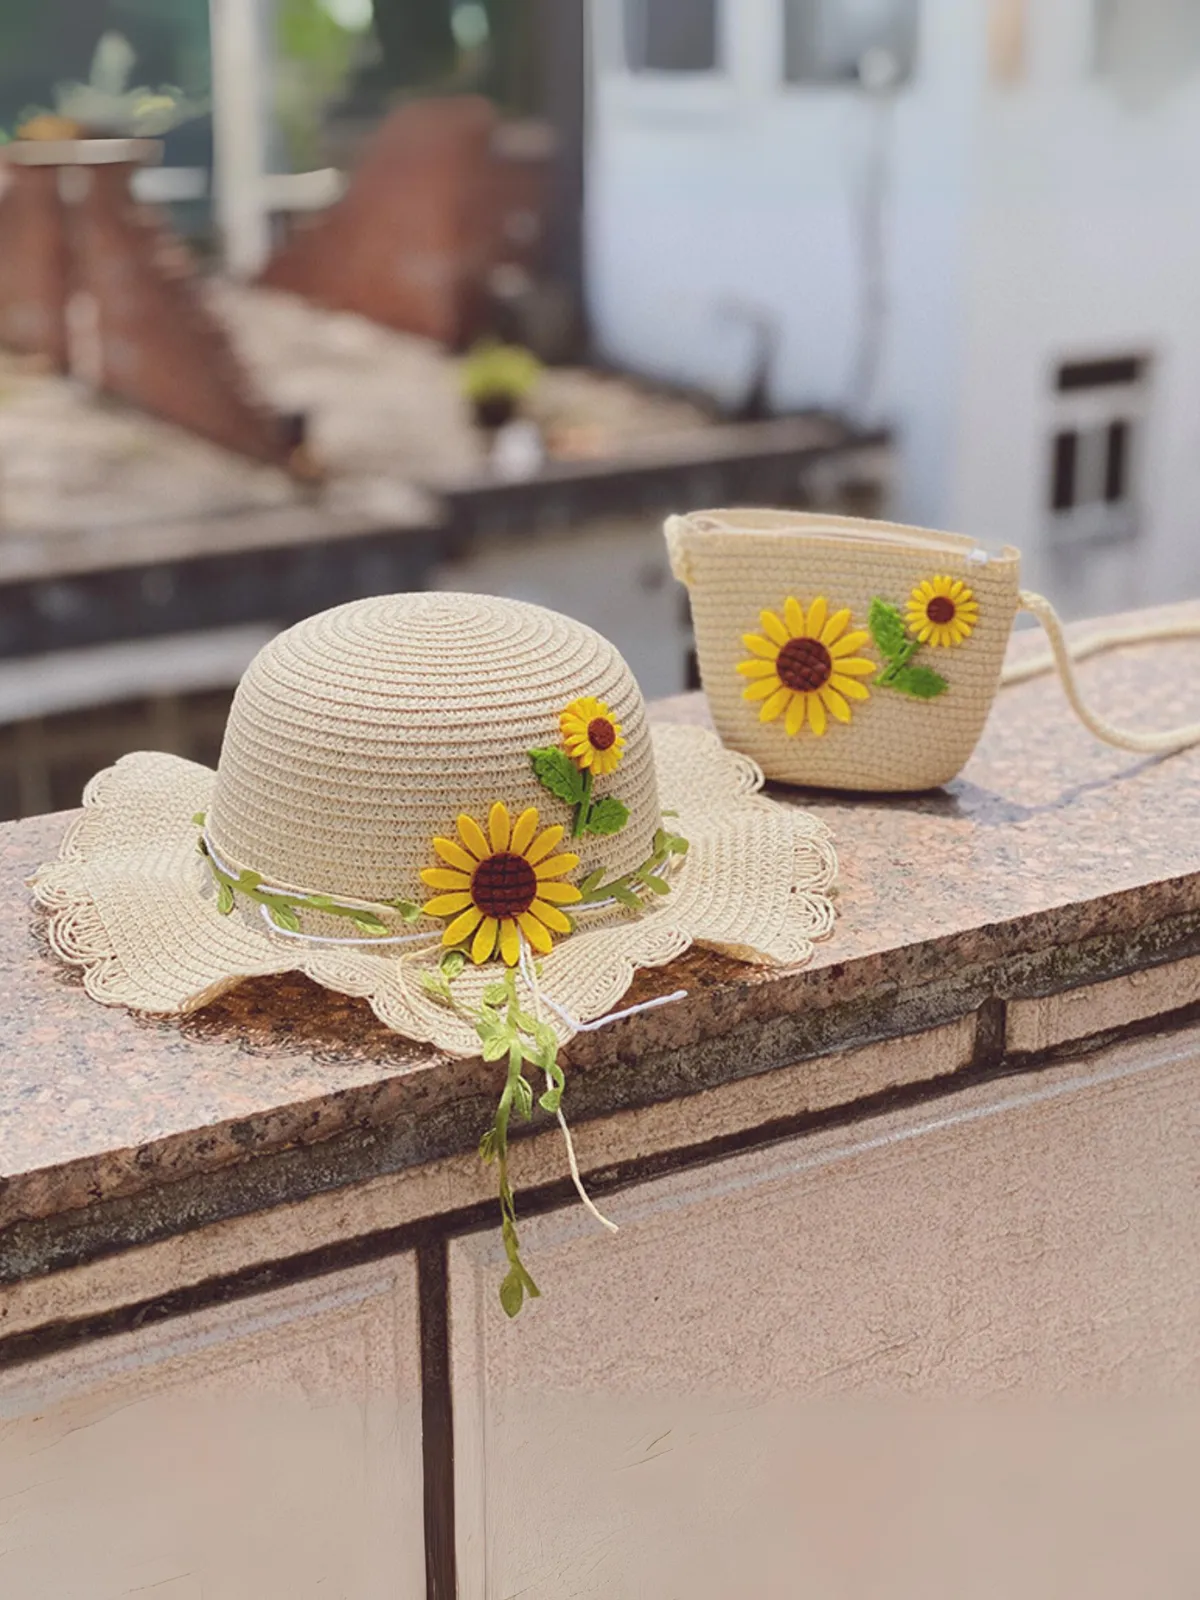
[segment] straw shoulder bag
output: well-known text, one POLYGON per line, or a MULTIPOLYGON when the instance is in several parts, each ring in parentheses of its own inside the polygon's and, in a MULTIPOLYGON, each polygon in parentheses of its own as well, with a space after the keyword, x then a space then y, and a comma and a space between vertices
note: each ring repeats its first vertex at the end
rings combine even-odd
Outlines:
MULTIPOLYGON (((1004 673, 1005 655, 1018 610, 1029 610, 1045 628, 1071 704, 1089 730, 1106 742, 1144 753, 1166 753, 1200 741, 1200 725, 1155 734, 1113 728, 1082 702, 1060 621, 1048 600, 1020 589, 1020 555, 1012 546, 992 555, 965 536, 882 522, 770 510, 715 510, 668 518, 665 529, 673 571, 689 590, 701 677, 716 728, 726 745, 755 759, 770 778, 787 783, 851 791, 916 791, 944 784, 960 772, 976 746, 1001 682, 1032 675, 1029 665, 1004 673)), ((1089 651, 1165 634, 1157 628, 1089 640, 1089 651)), ((1200 628, 1186 624, 1167 629, 1170 635, 1196 634, 1200 628)))

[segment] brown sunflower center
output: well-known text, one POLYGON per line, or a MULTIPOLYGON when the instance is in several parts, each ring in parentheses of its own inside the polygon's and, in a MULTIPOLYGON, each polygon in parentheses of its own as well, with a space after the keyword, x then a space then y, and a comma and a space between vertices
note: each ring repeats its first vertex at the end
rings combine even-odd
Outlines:
POLYGON ((796 638, 788 641, 780 650, 775 668, 781 681, 787 688, 800 692, 815 692, 824 686, 832 676, 833 664, 829 650, 819 640, 811 638, 796 638))
POLYGON ((617 735, 614 726, 607 718, 597 717, 589 722, 587 732, 589 742, 594 750, 602 752, 610 749, 615 742, 617 735))
POLYGON ((538 882, 534 868, 523 856, 508 852, 500 852, 483 861, 476 869, 472 878, 472 897, 476 906, 486 916, 499 919, 516 917, 528 911, 536 897, 538 882))
POLYGON ((956 616, 957 608, 953 600, 949 596, 937 595, 929 600, 926 607, 926 613, 930 622, 936 625, 943 626, 952 622, 956 616))

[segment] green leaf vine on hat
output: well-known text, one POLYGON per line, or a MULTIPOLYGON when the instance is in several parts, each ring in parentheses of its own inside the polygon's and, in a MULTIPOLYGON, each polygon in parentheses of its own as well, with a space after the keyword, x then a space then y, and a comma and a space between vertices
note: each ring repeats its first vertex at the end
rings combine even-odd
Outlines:
MULTIPOLYGON (((390 936, 394 930, 374 911, 362 905, 344 903, 321 893, 299 894, 264 887, 263 874, 251 869, 244 869, 233 875, 215 861, 202 831, 197 843, 198 850, 207 862, 217 890, 216 907, 222 915, 232 915, 238 894, 263 907, 272 923, 282 931, 295 933, 301 930, 300 911, 309 910, 350 920, 358 932, 370 937, 390 936)), ((404 923, 411 923, 421 919, 421 908, 405 899, 379 902, 380 907, 396 911, 404 923)), ((191 820, 203 831, 206 821, 206 813, 197 813, 191 820)))

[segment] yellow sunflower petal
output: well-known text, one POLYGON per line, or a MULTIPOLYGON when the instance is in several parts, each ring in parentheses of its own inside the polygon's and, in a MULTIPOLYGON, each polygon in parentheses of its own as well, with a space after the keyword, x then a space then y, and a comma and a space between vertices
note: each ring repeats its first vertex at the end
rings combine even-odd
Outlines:
POLYGON ((774 662, 778 655, 780 646, 758 635, 750 634, 744 634, 741 641, 752 654, 767 660, 774 662))
POLYGON ((481 964, 490 958, 495 948, 499 925, 497 919, 490 917, 484 917, 475 934, 471 948, 471 957, 475 964, 481 964))
POLYGON ((421 881, 431 888, 447 891, 465 891, 471 888, 471 875, 465 872, 445 867, 423 868, 420 873, 421 881))
POLYGON ((773 670, 770 677, 765 677, 752 682, 743 691, 743 698, 751 702, 765 700, 780 690, 783 686, 777 674, 773 670))
POLYGON ((960 600, 966 591, 966 585, 961 579, 953 582, 949 591, 950 598, 956 601, 960 600))
POLYGON ((535 867, 535 872, 538 880, 561 877, 579 867, 579 856, 573 853, 564 853, 538 863, 535 867))
POLYGON ((554 850, 564 837, 565 829, 562 825, 554 825, 544 830, 524 852, 525 858, 531 865, 535 865, 554 850))
POLYGON ((924 602, 933 597, 936 591, 932 583, 928 580, 924 580, 913 589, 911 596, 911 603, 920 606, 924 602))
POLYGON ((539 897, 556 904, 564 905, 577 903, 582 897, 581 891, 573 883, 539 880, 537 893, 539 897))
POLYGON ((823 596, 818 596, 811 604, 808 610, 806 626, 806 636, 819 640, 826 623, 828 611, 827 602, 823 596))
POLYGON ((453 840, 435 837, 433 843, 436 853, 450 866, 470 874, 474 871, 479 862, 453 840))
POLYGON ((459 891, 438 896, 428 901, 421 909, 427 915, 437 917, 453 916, 473 904, 470 891, 459 891))
POLYGON ((785 603, 784 614, 786 624, 792 638, 804 638, 804 628, 805 622, 803 609, 799 602, 793 597, 789 596, 785 603))
POLYGON ((561 934, 565 934, 571 931, 572 925, 567 916, 562 912, 547 902, 539 898, 534 901, 530 908, 530 913, 550 929, 561 934))
POLYGON ((474 932, 482 919, 482 913, 473 906, 448 925, 444 932, 442 943, 448 947, 452 947, 462 943, 474 932))
POLYGON ((775 663, 771 661, 758 659, 741 662, 736 669, 739 674, 748 678, 759 678, 773 675, 775 671, 775 663))
POLYGON ((593 763, 593 769, 597 775, 603 776, 608 775, 615 771, 622 758, 622 751, 614 744, 609 750, 595 753, 593 763))
POLYGON ((818 694, 808 694, 807 699, 807 712, 812 732, 818 737, 824 736, 827 725, 827 719, 825 709, 818 694))
POLYGON ((836 660, 846 656, 852 655, 863 646, 870 642, 870 634, 865 631, 856 631, 839 638, 833 643, 828 646, 832 657, 836 660))
MULTIPOLYGON (((847 608, 840 610, 832 615, 826 623, 820 635, 820 642, 828 648, 840 639, 851 619, 852 612, 847 608)), ((864 642, 867 636, 863 635, 864 642)))
POLYGON ((803 726, 805 715, 805 696, 801 694, 794 694, 786 712, 785 727, 786 733, 791 737, 798 735, 803 726))
POLYGON ((775 721, 783 713, 791 698, 793 690, 782 686, 765 701, 759 713, 760 721, 764 723, 775 721))
POLYGON ((516 966, 520 958, 520 936, 516 920, 507 917, 500 924, 499 946, 502 959, 509 966, 516 966))
POLYGON ((503 802, 497 801, 492 806, 489 815, 488 832, 493 852, 500 853, 508 851, 511 832, 511 822, 507 808, 503 802))
POLYGON ((520 928, 536 953, 543 955, 549 954, 554 946, 550 931, 535 917, 526 912, 520 914, 517 919, 520 928))
POLYGON ((863 677, 874 674, 879 670, 877 664, 865 658, 835 658, 833 664, 834 673, 855 677, 863 677))
POLYGON ((819 698, 823 706, 834 718, 843 723, 848 723, 851 719, 851 710, 845 698, 828 683, 819 692, 819 698))
POLYGON ((789 636, 785 625, 775 612, 765 608, 760 614, 760 624, 765 635, 778 646, 782 646, 788 642, 789 636))
POLYGON ((589 770, 594 766, 596 753, 589 742, 574 745, 570 749, 571 758, 581 770, 589 770))
POLYGON ((870 692, 866 685, 856 679, 842 676, 835 672, 830 681, 829 686, 844 697, 857 700, 867 700, 870 696, 870 692))
POLYGON ((512 829, 509 847, 514 854, 522 855, 535 836, 538 828, 539 814, 537 808, 530 807, 520 815, 512 829))
POLYGON ((461 839, 468 852, 475 857, 477 861, 482 861, 492 854, 485 835, 477 822, 467 814, 461 814, 457 820, 458 831, 461 839))
POLYGON ((579 717, 573 713, 563 713, 560 719, 560 729, 564 740, 586 739, 587 724, 579 717))
POLYGON ((932 643, 936 645, 940 644, 940 629, 927 622, 917 630, 917 636, 920 643, 932 643))

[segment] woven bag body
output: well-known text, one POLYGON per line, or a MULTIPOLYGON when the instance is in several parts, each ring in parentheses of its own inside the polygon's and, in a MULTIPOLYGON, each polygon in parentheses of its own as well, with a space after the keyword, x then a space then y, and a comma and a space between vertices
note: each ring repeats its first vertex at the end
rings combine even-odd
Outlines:
POLYGON ((966 537, 891 524, 822 515, 760 510, 715 510, 668 519, 666 532, 674 573, 689 589, 701 677, 716 729, 726 745, 757 760, 769 778, 792 784, 857 791, 916 791, 943 784, 959 773, 977 743, 994 699, 1018 604, 1020 555, 1012 547, 990 556, 966 537), (755 659, 746 636, 762 636, 764 610, 782 619, 790 599, 808 616, 817 602, 831 619, 849 610, 842 637, 868 636, 855 653, 865 697, 835 696, 832 702, 849 720, 820 712, 821 732, 814 731, 813 719, 791 734, 784 714, 764 722, 762 701, 747 700, 748 679, 740 671, 755 659), (946 580, 973 599, 970 633, 950 646, 920 645, 905 616, 911 598, 923 585, 946 580), (943 685, 928 699, 882 683, 888 663, 869 627, 875 601, 884 602, 900 618, 922 677, 901 674, 900 682, 943 685))

